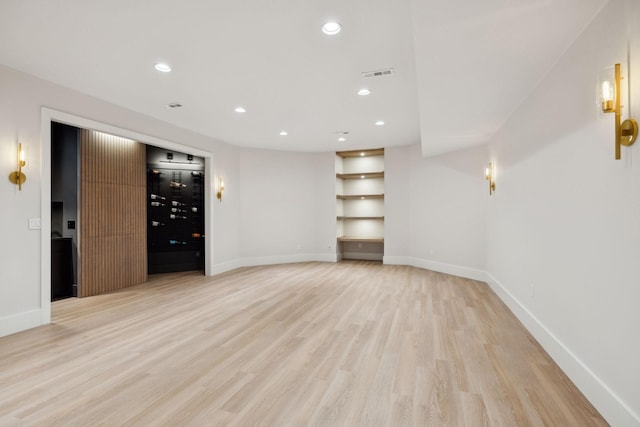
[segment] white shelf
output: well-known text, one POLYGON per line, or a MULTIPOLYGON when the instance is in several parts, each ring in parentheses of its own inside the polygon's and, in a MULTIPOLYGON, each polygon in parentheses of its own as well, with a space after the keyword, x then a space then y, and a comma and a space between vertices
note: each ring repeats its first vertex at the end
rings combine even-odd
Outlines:
POLYGON ((363 200, 378 199, 382 199, 384 198, 384 194, 359 194, 357 195, 336 195, 336 198, 340 200, 363 200))
POLYGON ((338 241, 341 242, 348 242, 369 243, 384 243, 384 238, 380 237, 358 237, 340 236, 342 237, 338 237, 338 241))
POLYGON ((384 220, 384 216, 337 216, 337 220, 384 220))
POLYGON ((384 178, 384 172, 379 170, 378 172, 344 173, 336 173, 336 177, 342 179, 365 179, 384 178))

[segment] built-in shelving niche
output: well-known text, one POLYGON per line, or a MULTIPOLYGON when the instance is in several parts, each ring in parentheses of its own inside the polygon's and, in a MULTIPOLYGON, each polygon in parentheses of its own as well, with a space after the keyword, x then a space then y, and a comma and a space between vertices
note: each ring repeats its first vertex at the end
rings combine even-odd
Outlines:
POLYGON ((336 218, 337 254, 339 259, 382 260, 384 253, 384 149, 358 150, 336 152, 335 166, 336 178, 336 218))

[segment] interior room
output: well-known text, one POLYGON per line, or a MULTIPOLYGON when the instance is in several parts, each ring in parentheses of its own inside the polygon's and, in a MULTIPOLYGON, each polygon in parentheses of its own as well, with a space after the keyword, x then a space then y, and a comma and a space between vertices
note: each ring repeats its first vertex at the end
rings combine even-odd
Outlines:
POLYGON ((71 297, 83 297, 100 294, 146 282, 149 274, 185 271, 204 271, 204 230, 205 204, 204 159, 193 155, 143 144, 136 141, 51 121, 51 301, 71 297))
POLYGON ((640 309, 640 144, 635 144, 640 103, 640 2, 634 0, 457 1, 453 2, 388 1, 152 2, 58 2, 9 0, 0 5, 0 162, 3 170, 0 275, 0 384, 0 425, 640 425, 640 309), (127 162, 104 154, 97 141, 102 138, 118 140, 120 151, 133 150, 127 162))

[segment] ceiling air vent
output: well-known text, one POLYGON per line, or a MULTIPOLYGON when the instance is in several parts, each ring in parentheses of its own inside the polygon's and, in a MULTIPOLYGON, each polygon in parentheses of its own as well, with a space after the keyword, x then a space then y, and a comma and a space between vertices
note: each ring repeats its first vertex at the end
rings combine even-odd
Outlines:
POLYGON ((376 70, 374 71, 362 72, 362 77, 368 78, 369 77, 377 77, 388 76, 393 74, 394 70, 393 68, 390 68, 386 69, 376 70))

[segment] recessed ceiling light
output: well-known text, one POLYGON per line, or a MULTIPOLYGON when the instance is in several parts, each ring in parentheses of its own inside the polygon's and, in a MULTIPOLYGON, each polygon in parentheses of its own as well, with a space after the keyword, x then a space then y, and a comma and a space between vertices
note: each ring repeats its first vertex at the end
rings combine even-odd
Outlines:
POLYGON ((245 113, 246 111, 247 110, 243 107, 241 106, 237 106, 239 107, 236 107, 234 111, 238 113, 245 113))
POLYGON ((281 131, 280 134, 280 136, 287 136, 288 134, 288 132, 286 131, 281 131))
POLYGON ((161 63, 156 63, 154 66, 155 69, 162 72, 167 73, 172 71, 171 67, 167 64, 161 63))
POLYGON ((329 35, 334 35, 338 34, 341 30, 342 26, 338 22, 332 21, 328 21, 330 22, 326 22, 322 27, 322 31, 326 34, 329 35))
POLYGON ((382 126, 386 123, 384 121, 380 120, 379 120, 375 122, 375 125, 378 126, 382 126))
POLYGON ((360 178, 363 179, 366 177, 363 175, 361 175, 360 178))
POLYGON ((360 156, 365 156, 365 154, 366 153, 362 152, 361 151, 360 156))
POLYGON ((339 137, 338 140, 340 142, 345 142, 346 140, 346 138, 344 137, 339 137))
POLYGON ((366 96, 370 94, 371 93, 369 89, 365 88, 361 88, 357 93, 361 96, 366 96))
POLYGON ((361 200, 365 200, 365 197, 363 196, 362 195, 361 200))

